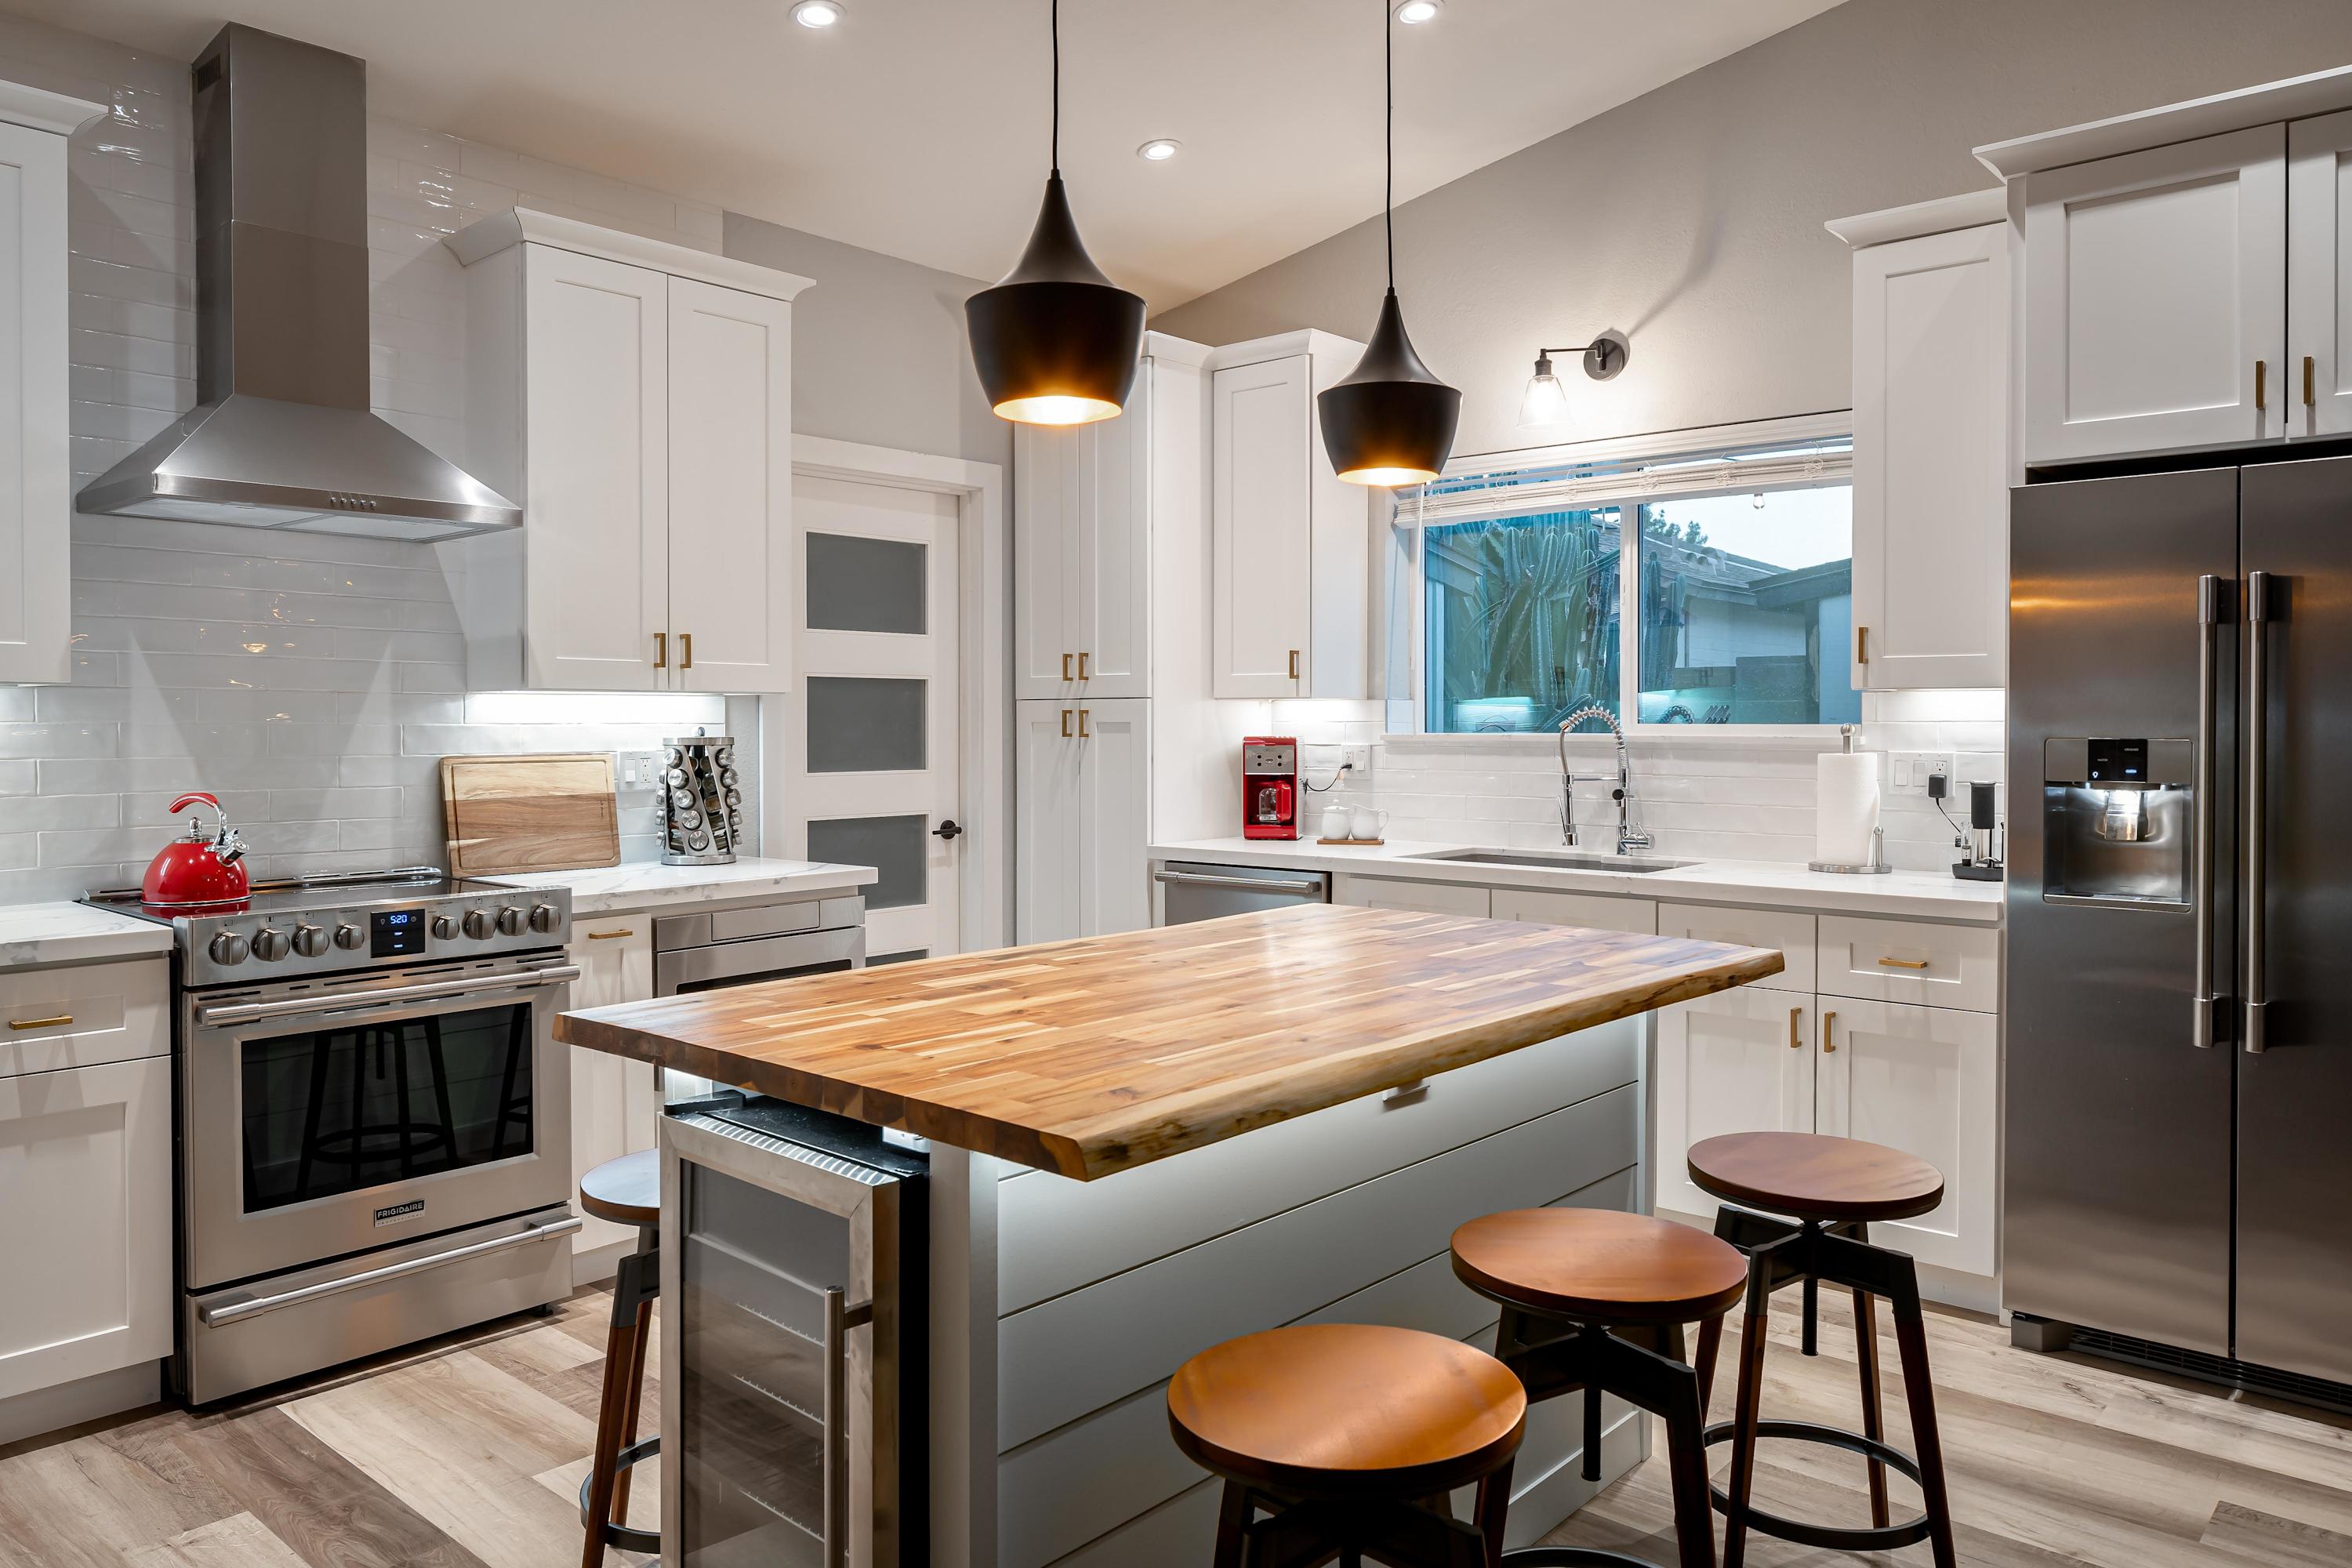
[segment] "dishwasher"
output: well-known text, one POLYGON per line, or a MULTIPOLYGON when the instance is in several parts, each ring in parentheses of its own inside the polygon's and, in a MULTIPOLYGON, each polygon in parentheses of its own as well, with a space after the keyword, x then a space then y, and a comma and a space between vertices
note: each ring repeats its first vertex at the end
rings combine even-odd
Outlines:
POLYGON ((1153 874, 1162 889, 1161 926, 1169 926, 1307 903, 1328 903, 1331 881, 1328 873, 1207 863, 1168 862, 1153 874))

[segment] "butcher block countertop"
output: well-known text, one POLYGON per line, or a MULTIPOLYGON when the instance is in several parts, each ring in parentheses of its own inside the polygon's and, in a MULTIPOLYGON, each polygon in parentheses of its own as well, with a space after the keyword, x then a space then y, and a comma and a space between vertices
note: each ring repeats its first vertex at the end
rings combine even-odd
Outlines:
POLYGON ((1090 1180, 1599 1024, 1748 983, 1782 969, 1779 952, 1675 938, 1332 905, 1304 905, 1210 921, 792 979, 562 1014, 556 1037, 1074 1177, 1090 1180))

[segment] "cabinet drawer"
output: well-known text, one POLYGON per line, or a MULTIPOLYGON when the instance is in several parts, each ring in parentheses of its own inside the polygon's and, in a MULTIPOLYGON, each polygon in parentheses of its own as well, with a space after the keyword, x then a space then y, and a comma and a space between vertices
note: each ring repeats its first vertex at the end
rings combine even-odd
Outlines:
POLYGON ((1352 906, 1470 916, 1486 918, 1491 912, 1490 890, 1483 886, 1456 883, 1421 882, 1341 873, 1334 878, 1333 902, 1352 906))
POLYGON ((167 1055, 170 1049, 168 959, 161 957, 0 974, 0 1078, 167 1055))
POLYGON ((1496 919, 1657 935, 1659 908, 1654 900, 1613 896, 1497 887, 1491 893, 1491 914, 1496 919))
POLYGON ((1817 990, 1824 995, 1907 1003, 1995 1014, 2000 1009, 2000 931, 1997 928, 1952 926, 1825 915, 1819 920, 1817 990))
POLYGON ((1667 903, 1659 904, 1657 934, 1781 951, 1785 965, 1781 973, 1750 983, 1758 988, 1811 993, 1816 989, 1815 917, 1807 913, 1667 903))

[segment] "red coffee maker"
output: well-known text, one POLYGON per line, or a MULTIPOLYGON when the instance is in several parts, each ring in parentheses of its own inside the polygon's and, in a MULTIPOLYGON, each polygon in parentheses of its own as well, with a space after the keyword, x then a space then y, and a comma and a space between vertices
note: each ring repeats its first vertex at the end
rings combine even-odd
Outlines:
POLYGON ((1245 737, 1243 742, 1243 803, 1244 834, 1247 838, 1297 839, 1300 806, 1297 781, 1297 742, 1294 737, 1245 737))

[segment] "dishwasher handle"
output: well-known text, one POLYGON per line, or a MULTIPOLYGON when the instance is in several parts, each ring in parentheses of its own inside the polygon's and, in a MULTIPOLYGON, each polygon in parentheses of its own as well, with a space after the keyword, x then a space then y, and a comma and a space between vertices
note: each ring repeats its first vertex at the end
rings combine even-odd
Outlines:
POLYGON ((1160 884, 1202 887, 1254 892, 1287 893, 1318 898, 1325 891, 1320 880, 1294 880, 1220 876, 1160 869, 1153 873, 1154 880, 1160 884))

